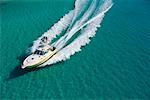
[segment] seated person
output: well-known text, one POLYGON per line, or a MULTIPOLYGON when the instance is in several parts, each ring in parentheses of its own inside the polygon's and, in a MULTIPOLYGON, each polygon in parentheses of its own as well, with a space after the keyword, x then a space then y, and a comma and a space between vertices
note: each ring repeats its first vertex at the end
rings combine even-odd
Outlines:
POLYGON ((47 45, 49 49, 49 50, 54 51, 56 48, 52 46, 48 45, 47 45))
POLYGON ((42 39, 41 37, 41 42, 46 43, 47 43, 48 39, 45 35, 42 39))
POLYGON ((57 48, 53 47, 52 46, 51 51, 53 51, 57 48))

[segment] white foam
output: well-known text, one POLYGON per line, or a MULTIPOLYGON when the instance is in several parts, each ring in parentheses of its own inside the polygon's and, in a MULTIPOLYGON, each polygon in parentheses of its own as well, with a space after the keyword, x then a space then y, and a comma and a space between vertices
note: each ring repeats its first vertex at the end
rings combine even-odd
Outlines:
POLYGON ((48 37, 48 41, 51 42, 52 39, 56 38, 57 34, 58 35, 64 30, 68 27, 73 17, 74 10, 73 12, 73 10, 71 11, 62 18, 56 23, 50 28, 52 29, 50 29, 46 32, 40 37, 35 41, 34 42, 32 47, 31 48, 31 52, 33 52, 39 47, 41 39, 42 38, 45 36, 48 37))

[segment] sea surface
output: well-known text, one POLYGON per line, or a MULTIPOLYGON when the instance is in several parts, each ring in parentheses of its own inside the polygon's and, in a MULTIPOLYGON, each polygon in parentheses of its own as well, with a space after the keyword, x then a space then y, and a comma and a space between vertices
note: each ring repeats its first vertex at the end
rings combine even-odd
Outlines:
POLYGON ((24 70, 20 69, 21 63, 27 55, 28 48, 32 46, 33 42, 46 31, 63 16, 67 13, 74 8, 74 0, 53 0, 23 1, 25 0, 19 1, 0 1, 0 18, 1 16, 0 25, 0 82, 0 98, 3 100, 20 100, 25 99, 29 100, 54 99, 61 99, 66 100, 75 99, 79 100, 96 99, 96 100, 103 99, 143 99, 147 100, 150 99, 150 0, 113 0, 114 5, 106 14, 100 28, 98 28, 97 32, 95 37, 91 38, 91 42, 86 46, 82 47, 82 51, 75 54, 68 60, 53 65, 47 66, 43 68, 24 70))

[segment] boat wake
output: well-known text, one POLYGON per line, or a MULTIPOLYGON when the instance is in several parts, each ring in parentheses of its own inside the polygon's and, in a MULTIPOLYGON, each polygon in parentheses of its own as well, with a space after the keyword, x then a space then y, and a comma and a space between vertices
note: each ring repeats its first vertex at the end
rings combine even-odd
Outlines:
POLYGON ((56 23, 46 32, 40 37, 36 40, 34 42, 32 47, 31 48, 31 52, 33 52, 40 46, 41 40, 43 37, 47 37, 48 40, 50 45, 55 46, 58 51, 53 57, 46 62, 39 66, 40 67, 42 67, 46 65, 50 65, 56 63, 60 61, 64 61, 70 58, 70 56, 75 54, 77 52, 81 51, 81 47, 84 46, 90 42, 90 38, 94 36, 96 33, 97 28, 101 26, 100 25, 103 19, 105 14, 112 6, 113 5, 112 0, 76 0, 75 2, 75 6, 74 10, 72 10, 67 14, 64 16, 56 23), (76 36, 76 38, 72 38, 75 36, 76 36))

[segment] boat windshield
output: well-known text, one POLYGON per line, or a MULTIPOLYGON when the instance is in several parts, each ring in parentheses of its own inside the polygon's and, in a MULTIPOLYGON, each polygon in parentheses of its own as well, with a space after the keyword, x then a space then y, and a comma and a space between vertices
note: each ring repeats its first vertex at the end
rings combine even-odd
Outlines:
POLYGON ((44 55, 46 52, 39 50, 37 50, 33 53, 39 55, 44 55))

